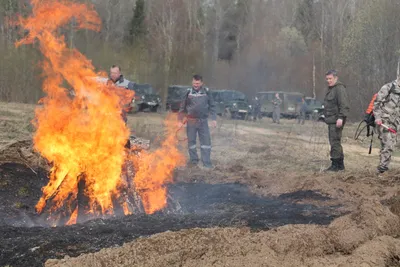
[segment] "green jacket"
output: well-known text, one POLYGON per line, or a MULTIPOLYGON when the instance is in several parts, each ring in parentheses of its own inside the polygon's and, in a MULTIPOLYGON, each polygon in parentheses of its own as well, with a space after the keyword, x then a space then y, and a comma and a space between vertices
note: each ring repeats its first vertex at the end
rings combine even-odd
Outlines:
POLYGON ((324 101, 324 110, 325 122, 328 124, 336 124, 337 119, 341 119, 345 120, 349 113, 349 107, 347 94, 345 85, 338 81, 334 86, 328 88, 324 101))

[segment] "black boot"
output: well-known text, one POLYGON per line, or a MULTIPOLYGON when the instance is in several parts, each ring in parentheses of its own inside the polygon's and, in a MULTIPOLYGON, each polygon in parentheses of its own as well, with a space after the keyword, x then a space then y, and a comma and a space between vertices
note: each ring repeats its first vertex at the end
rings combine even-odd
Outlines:
POLYGON ((342 158, 340 159, 338 159, 337 162, 337 167, 338 171, 344 171, 345 169, 344 163, 344 159, 342 158))
POLYGON ((338 164, 338 159, 331 159, 331 163, 332 162, 330 167, 324 171, 328 172, 337 172, 339 171, 338 164))

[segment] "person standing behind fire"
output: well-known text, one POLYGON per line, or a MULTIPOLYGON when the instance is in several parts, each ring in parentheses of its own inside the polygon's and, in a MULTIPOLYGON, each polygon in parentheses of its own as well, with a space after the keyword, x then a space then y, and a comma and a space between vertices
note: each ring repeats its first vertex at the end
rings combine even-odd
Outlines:
POLYGON ((331 162, 331 166, 325 171, 332 171, 337 172, 345 169, 344 162, 344 155, 341 143, 342 133, 349 111, 348 99, 345 85, 338 81, 337 71, 331 70, 326 73, 326 78, 328 89, 324 101, 324 111, 325 121, 328 126, 329 140, 331 148, 330 152, 331 162))
POLYGON ((275 98, 272 102, 274 106, 273 108, 273 112, 272 116, 273 122, 274 123, 280 124, 280 107, 282 103, 282 101, 279 96, 279 93, 277 93, 275 94, 275 98))
POLYGON ((301 106, 298 118, 298 124, 300 124, 300 122, 303 126, 304 125, 306 117, 307 107, 308 107, 307 102, 306 102, 304 97, 302 97, 302 106, 301 106))
MULTIPOLYGON (((107 85, 114 85, 116 86, 125 88, 129 90, 134 90, 134 87, 135 83, 128 80, 124 78, 121 72, 121 67, 117 65, 112 65, 110 69, 109 78, 107 81, 107 85)), ((127 114, 129 106, 130 105, 126 105, 123 109, 122 114, 123 119, 126 124, 127 122, 127 114)))
POLYGON ((261 112, 261 104, 260 99, 256 96, 253 101, 252 112, 252 117, 253 121, 256 121, 257 119, 261 120, 260 114, 261 112))
POLYGON ((203 86, 203 78, 199 75, 194 75, 192 81, 192 86, 185 95, 181 103, 178 115, 179 122, 179 128, 183 127, 185 115, 187 119, 187 130, 188 146, 190 161, 188 165, 193 166, 197 165, 199 161, 196 145, 197 133, 199 136, 201 151, 201 159, 204 167, 212 169, 211 156, 211 140, 208 122, 209 114, 212 120, 212 125, 215 129, 217 125, 216 118, 216 110, 214 101, 209 91, 209 89, 203 86))
MULTIPOLYGON (((107 85, 113 85, 124 88, 130 90, 134 90, 134 83, 124 78, 121 72, 121 67, 117 65, 112 65, 110 69, 109 78, 107 81, 107 85)), ((130 104, 128 104, 123 107, 122 112, 122 117, 125 123, 126 125, 127 123, 127 112, 128 114, 130 104)), ((129 149, 131 148, 131 143, 129 138, 126 143, 125 147, 129 149)))
POLYGON ((374 103, 373 114, 375 118, 375 124, 377 127, 379 135, 379 138, 381 142, 380 159, 379 165, 377 169, 377 173, 381 174, 387 171, 390 163, 391 157, 396 141, 397 137, 397 133, 390 132, 389 129, 382 127, 384 125, 396 131, 399 129, 400 121, 400 77, 394 81, 384 85, 377 94, 376 98, 374 103))

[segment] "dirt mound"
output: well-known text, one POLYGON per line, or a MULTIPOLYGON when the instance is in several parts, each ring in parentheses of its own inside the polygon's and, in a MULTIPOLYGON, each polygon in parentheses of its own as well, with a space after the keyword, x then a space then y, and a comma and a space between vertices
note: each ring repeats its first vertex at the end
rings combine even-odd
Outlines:
POLYGON ((49 165, 47 161, 36 152, 33 148, 33 143, 31 139, 26 140, 12 141, 0 147, 0 165, 6 163, 20 164, 24 165, 28 167, 33 171, 38 168, 43 168, 49 170, 49 165))

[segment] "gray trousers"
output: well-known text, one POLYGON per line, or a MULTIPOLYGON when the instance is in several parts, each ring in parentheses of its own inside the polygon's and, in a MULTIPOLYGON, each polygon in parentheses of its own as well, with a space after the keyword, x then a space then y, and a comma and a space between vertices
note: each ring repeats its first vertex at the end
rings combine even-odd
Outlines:
POLYGON ((301 124, 299 123, 304 124, 305 122, 306 116, 306 112, 301 111, 299 114, 298 119, 298 123, 301 124))
POLYGON ((279 123, 280 121, 280 107, 274 107, 273 110, 272 118, 274 123, 279 123))
POLYGON ((207 119, 188 119, 187 124, 188 150, 189 149, 190 162, 196 165, 199 161, 196 144, 197 134, 198 134, 200 142, 201 152, 201 159, 204 166, 208 167, 212 166, 210 157, 211 153, 211 140, 209 128, 207 119))

